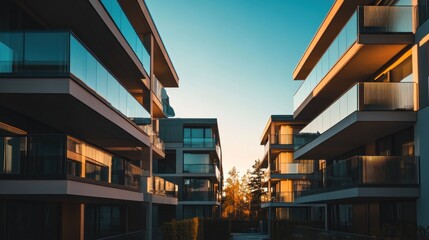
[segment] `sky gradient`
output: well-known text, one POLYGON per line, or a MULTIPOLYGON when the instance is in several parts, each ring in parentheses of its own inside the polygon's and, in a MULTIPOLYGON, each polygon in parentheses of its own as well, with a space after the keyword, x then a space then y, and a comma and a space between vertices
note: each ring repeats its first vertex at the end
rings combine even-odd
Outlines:
POLYGON ((218 118, 223 155, 224 176, 234 165, 243 175, 250 168, 255 160, 262 157, 264 147, 259 145, 261 134, 271 114, 292 114, 293 96, 302 81, 292 81, 292 72, 330 8, 334 0, 162 0, 145 0, 180 79, 179 88, 168 88, 169 98, 178 118, 218 118))

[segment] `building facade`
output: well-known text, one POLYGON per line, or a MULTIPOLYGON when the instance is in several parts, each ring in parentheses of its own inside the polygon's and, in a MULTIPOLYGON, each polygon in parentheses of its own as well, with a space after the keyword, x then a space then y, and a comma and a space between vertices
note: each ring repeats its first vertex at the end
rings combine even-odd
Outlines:
POLYGON ((172 183, 152 176, 152 159, 165 157, 163 146, 158 136, 158 120, 174 114, 169 104, 164 87, 178 87, 179 80, 144 1, 98 0, 78 0, 74 1, 58 0, 27 1, 5 0, 0 3, 0 89, 0 239, 101 239, 118 235, 124 238, 152 239, 152 225, 153 205, 177 205, 177 187, 172 183))
POLYGON ((221 197, 223 182, 222 155, 221 145, 218 127, 217 119, 171 118, 160 120, 160 137, 164 141, 166 154, 165 159, 159 159, 154 162, 154 175, 162 177, 179 185, 179 197, 178 204, 174 213, 176 219, 183 219, 195 217, 199 217, 217 219, 221 218, 221 197))
POLYGON ((335 1, 332 7, 299 62, 293 74, 294 80, 305 80, 294 96, 294 120, 306 123, 296 136, 306 139, 302 146, 296 150, 294 156, 295 160, 304 159, 316 159, 323 160, 319 170, 310 175, 311 183, 308 188, 295 202, 304 204, 315 203, 327 204, 327 226, 329 230, 365 235, 375 235, 386 226, 429 225, 429 208, 427 204, 429 196, 429 177, 425 173, 429 160, 427 120, 429 116, 428 103, 428 42, 429 36, 428 7, 427 2, 414 0, 382 1, 358 0, 360 1, 335 1))
POLYGON ((319 169, 320 164, 318 160, 294 160, 294 150, 302 145, 302 140, 296 137, 305 125, 303 122, 295 121, 292 115, 272 115, 266 125, 261 138, 260 144, 264 146, 264 152, 260 162, 259 168, 265 169, 267 178, 265 184, 267 190, 266 194, 262 196, 261 205, 263 218, 267 221, 266 227, 269 233, 270 223, 274 220, 287 220, 297 222, 312 222, 317 225, 323 225, 325 221, 325 204, 299 204, 295 203, 295 199, 301 196, 302 192, 307 190, 311 183, 310 174, 319 169))

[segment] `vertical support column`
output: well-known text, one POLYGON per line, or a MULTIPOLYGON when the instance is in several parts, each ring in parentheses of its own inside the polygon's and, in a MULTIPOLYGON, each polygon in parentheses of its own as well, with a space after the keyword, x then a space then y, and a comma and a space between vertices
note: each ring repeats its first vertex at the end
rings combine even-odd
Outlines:
POLYGON ((325 215, 324 213, 325 217, 325 230, 328 230, 328 206, 326 203, 324 207, 325 215))
POLYGON ((268 208, 268 236, 272 237, 271 236, 271 230, 272 214, 272 209, 270 205, 268 208))
POLYGON ((151 200, 147 202, 146 203, 146 239, 152 239, 153 233, 152 234, 153 227, 152 216, 153 212, 152 205, 152 200, 151 200))

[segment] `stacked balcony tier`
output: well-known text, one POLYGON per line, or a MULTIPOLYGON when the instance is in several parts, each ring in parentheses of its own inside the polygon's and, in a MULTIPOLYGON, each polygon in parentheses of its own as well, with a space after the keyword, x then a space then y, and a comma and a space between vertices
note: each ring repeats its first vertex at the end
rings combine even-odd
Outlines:
POLYGON ((69 133, 80 138, 87 139, 96 144, 103 147, 128 146, 149 146, 149 138, 128 118, 150 118, 148 111, 143 107, 142 102, 127 90, 115 77, 70 31, 13 31, 13 32, 0 32, 0 102, 18 112, 45 123, 52 127, 69 133))

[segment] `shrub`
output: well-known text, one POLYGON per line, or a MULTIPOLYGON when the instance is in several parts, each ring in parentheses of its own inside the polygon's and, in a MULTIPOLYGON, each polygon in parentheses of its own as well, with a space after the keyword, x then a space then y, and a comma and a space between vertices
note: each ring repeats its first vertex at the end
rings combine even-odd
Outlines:
POLYGON ((198 234, 198 229, 199 222, 198 218, 194 218, 192 219, 187 219, 179 221, 172 220, 174 221, 168 223, 164 223, 162 227, 163 235, 163 239, 168 240, 197 240, 198 234))

